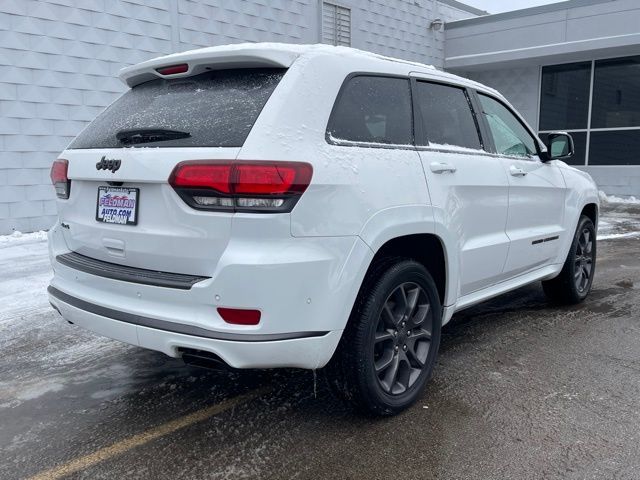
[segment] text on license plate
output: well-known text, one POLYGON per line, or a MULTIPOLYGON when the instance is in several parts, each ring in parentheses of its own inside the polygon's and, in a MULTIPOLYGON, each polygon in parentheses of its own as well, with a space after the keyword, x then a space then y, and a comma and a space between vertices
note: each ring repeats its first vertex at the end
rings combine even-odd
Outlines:
POLYGON ((139 195, 139 188, 100 186, 98 189, 96 220, 101 222, 114 224, 133 225, 137 225, 137 215, 139 195))

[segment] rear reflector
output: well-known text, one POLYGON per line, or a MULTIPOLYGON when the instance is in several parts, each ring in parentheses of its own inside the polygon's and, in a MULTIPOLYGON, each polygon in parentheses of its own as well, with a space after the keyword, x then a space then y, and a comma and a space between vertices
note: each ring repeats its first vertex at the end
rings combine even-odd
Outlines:
POLYGON ((156 71, 162 75, 171 75, 188 72, 188 64, 179 64, 163 67, 156 69, 156 71))
POLYGON ((57 197, 63 199, 68 199, 70 191, 70 181, 68 178, 68 161, 64 159, 58 159, 53 162, 50 173, 51 182, 55 188, 57 197))
POLYGON ((299 162, 269 161, 239 161, 235 162, 223 161, 194 161, 181 163, 176 166, 169 179, 171 185, 189 205, 197 209, 235 211, 268 212, 287 212, 291 210, 311 181, 313 170, 311 164, 299 162))
POLYGON ((220 307, 216 309, 226 323, 240 325, 256 325, 259 323, 261 316, 261 312, 258 310, 240 309, 224 308, 220 307))

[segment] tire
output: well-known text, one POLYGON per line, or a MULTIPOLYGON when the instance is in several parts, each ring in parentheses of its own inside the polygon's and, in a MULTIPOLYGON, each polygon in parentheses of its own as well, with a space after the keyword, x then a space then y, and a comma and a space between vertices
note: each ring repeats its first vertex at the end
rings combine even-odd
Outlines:
POLYGON ((550 280, 542 282, 544 293, 552 303, 569 305, 580 303, 587 297, 591 289, 596 267, 596 234, 594 225, 591 219, 583 215, 579 220, 572 244, 562 270, 558 276, 550 280))
POLYGON ((327 378, 333 391, 360 412, 381 416, 393 415, 407 408, 418 399, 431 375, 436 361, 440 340, 442 310, 436 285, 431 276, 421 263, 408 259, 397 258, 377 264, 367 275, 336 353, 326 369, 327 378))

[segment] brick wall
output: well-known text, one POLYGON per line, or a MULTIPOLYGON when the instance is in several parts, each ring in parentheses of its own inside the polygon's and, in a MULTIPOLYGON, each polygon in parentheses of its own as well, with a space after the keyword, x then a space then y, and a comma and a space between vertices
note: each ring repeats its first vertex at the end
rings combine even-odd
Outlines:
MULTIPOLYGON (((198 47, 246 41, 271 41, 301 43, 319 42, 319 0, 0 0, 0 234, 49 228, 54 223, 56 211, 53 189, 48 178, 50 164, 81 129, 125 90, 116 74, 122 67, 164 54, 198 47)), ((427 30, 428 23, 439 14, 435 0, 342 0, 337 3, 352 9, 352 46, 380 53, 442 65, 442 33, 427 30)), ((460 18, 469 14, 459 11, 460 18)))

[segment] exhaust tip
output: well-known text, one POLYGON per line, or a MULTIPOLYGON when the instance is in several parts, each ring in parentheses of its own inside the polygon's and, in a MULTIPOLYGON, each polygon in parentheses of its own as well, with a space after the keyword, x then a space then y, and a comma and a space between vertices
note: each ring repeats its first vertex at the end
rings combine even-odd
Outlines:
POLYGON ((201 368, 205 368, 210 370, 225 371, 232 371, 236 370, 227 364, 217 355, 211 352, 188 348, 178 348, 178 352, 181 353, 181 357, 185 364, 201 368))

